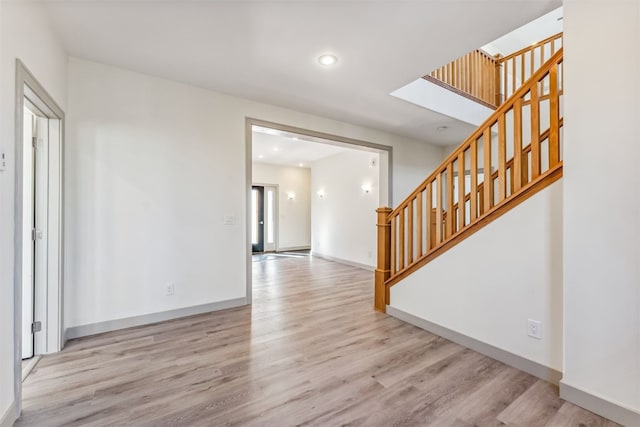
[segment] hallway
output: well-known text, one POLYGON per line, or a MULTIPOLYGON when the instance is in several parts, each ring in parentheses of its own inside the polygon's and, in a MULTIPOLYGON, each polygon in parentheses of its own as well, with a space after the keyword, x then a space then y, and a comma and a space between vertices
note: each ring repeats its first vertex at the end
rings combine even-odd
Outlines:
POLYGON ((254 305, 118 331, 70 341, 62 353, 45 356, 24 383, 24 410, 17 426, 89 425, 188 426, 237 425, 287 426, 301 424, 328 426, 347 424, 373 426, 404 425, 473 426, 505 425, 524 426, 612 426, 616 425, 557 398, 557 387, 372 309, 372 272, 308 256, 268 257, 252 262, 254 277, 254 305))

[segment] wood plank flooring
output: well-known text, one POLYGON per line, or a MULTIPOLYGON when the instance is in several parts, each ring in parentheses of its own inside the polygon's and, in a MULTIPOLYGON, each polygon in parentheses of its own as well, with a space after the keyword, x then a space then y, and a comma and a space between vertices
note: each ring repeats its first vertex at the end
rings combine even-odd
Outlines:
POLYGON ((23 386, 23 414, 16 426, 104 426, 125 425, 148 426, 288 426, 297 425, 334 426, 348 425, 361 426, 612 426, 617 425, 558 398, 558 388, 496 361, 372 309, 373 273, 321 259, 306 257, 273 257, 254 262, 254 305, 73 340, 60 353, 43 357, 23 386))

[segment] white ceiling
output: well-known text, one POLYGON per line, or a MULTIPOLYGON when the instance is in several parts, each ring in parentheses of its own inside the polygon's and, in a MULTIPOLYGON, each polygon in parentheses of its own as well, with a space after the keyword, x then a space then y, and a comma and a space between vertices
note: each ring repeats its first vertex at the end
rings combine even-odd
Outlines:
POLYGON ((301 167, 310 168, 313 162, 332 155, 349 150, 348 148, 332 144, 301 135, 284 135, 276 131, 272 134, 254 130, 252 134, 252 160, 255 162, 297 167, 301 167))
POLYGON ((436 128, 444 125, 468 133, 457 121, 392 97, 389 93, 445 63, 491 41, 560 6, 561 0, 398 0, 394 1, 328 0, 271 1, 161 0, 46 0, 53 24, 70 55, 187 83, 221 92, 442 144, 459 143, 456 132, 437 132, 436 128), (327 51, 338 56, 338 65, 332 68, 321 67, 316 58, 327 51))
POLYGON ((497 54, 508 55, 563 31, 563 8, 560 7, 521 27, 482 47, 483 50, 493 55, 497 54))

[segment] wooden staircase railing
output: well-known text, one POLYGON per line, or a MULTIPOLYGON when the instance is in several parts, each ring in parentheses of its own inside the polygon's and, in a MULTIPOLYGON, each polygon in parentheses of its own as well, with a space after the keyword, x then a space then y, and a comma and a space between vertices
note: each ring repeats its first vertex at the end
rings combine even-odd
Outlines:
POLYGON ((499 106, 502 100, 500 93, 501 88, 500 67, 499 57, 493 57, 481 50, 477 49, 433 71, 423 78, 433 83, 472 99, 494 109, 499 106))
POLYGON ((497 59, 501 68, 501 92, 504 99, 509 97, 527 80, 550 58, 562 47, 564 33, 560 32, 541 41, 511 54, 497 59))
POLYGON ((554 182, 562 176, 561 146, 562 108, 562 74, 563 52, 561 48, 547 61, 424 181, 396 209, 378 208, 378 264, 375 275, 375 308, 382 312, 389 303, 389 289, 393 285, 537 192, 554 182))
POLYGON ((504 57, 498 55, 494 57, 479 49, 469 53, 435 70, 422 78, 448 89, 458 94, 474 100, 490 108, 495 109, 501 105, 503 101, 509 97, 541 66, 562 47, 562 33, 558 33, 543 40, 504 57))

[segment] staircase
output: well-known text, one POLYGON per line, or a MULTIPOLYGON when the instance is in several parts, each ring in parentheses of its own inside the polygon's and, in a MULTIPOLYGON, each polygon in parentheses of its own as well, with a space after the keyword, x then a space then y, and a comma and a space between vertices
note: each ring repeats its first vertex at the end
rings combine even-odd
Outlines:
POLYGON ((374 309, 384 312, 390 301, 390 288, 412 273, 522 202, 562 177, 562 75, 563 49, 555 47, 563 35, 559 34, 508 56, 497 59, 499 76, 493 73, 483 73, 486 78, 475 85, 467 84, 474 79, 456 71, 456 66, 444 66, 455 71, 443 73, 434 72, 436 76, 454 76, 449 83, 467 85, 455 90, 478 87, 486 103, 492 99, 496 99, 496 108, 493 114, 444 160, 440 166, 394 209, 386 207, 378 208, 378 256, 375 274, 374 309), (491 94, 486 88, 500 88, 501 94, 491 94), (504 96, 506 101, 497 105, 504 96))

